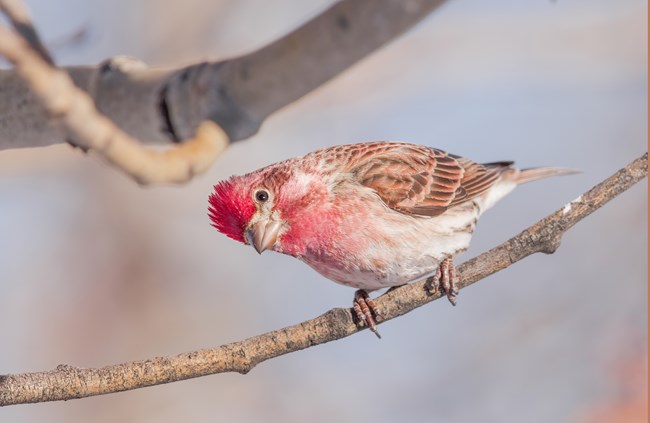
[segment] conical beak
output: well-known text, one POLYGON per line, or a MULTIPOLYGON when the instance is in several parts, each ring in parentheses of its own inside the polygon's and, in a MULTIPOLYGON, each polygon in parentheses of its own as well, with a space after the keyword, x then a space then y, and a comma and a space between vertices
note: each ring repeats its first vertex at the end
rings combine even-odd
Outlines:
POLYGON ((258 222, 248 229, 248 239, 254 247, 256 251, 260 254, 264 251, 273 247, 277 241, 283 222, 272 220, 268 221, 262 221, 258 222))

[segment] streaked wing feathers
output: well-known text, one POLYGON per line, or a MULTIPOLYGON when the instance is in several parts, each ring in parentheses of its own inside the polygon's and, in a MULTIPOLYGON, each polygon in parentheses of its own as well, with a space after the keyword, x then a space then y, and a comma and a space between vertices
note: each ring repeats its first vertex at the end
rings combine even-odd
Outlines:
POLYGON ((504 162, 481 165, 464 158, 448 154, 441 150, 417 145, 385 142, 340 146, 348 151, 338 150, 337 157, 346 156, 349 164, 347 169, 359 183, 375 190, 388 207, 403 213, 425 216, 437 216, 453 206, 469 200, 483 193, 494 184, 504 169, 510 166, 511 162, 504 162))
POLYGON ((463 179, 461 181, 461 186, 466 195, 465 198, 456 198, 450 203, 450 207, 454 206, 470 199, 478 197, 494 185, 505 169, 509 168, 515 163, 510 161, 495 162, 491 163, 479 164, 463 157, 451 155, 458 161, 460 166, 464 168, 465 172, 463 179))

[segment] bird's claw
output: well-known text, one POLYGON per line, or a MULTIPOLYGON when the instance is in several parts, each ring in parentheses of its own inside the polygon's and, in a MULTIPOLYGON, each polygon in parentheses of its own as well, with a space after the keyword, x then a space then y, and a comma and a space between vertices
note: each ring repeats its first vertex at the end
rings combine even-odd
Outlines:
POLYGON ((367 326, 377 337, 381 339, 381 335, 378 333, 375 316, 380 316, 375 302, 371 299, 366 291, 362 290, 357 290, 354 295, 353 308, 358 321, 359 321, 360 326, 367 326))
POLYGON ((427 287, 433 295, 434 294, 442 290, 443 295, 446 295, 451 304, 455 306, 457 302, 458 289, 457 284, 458 279, 457 276, 457 272, 455 266, 451 258, 445 258, 440 264, 434 276, 429 281, 427 287))

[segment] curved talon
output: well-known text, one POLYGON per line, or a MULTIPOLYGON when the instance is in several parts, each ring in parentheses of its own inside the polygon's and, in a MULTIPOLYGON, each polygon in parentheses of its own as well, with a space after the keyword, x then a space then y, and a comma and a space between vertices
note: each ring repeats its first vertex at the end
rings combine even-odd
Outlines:
POLYGON ((428 285, 432 295, 442 291, 443 294, 446 295, 451 304, 455 306, 457 302, 458 289, 457 286, 457 274, 455 266, 451 258, 445 258, 440 264, 434 276, 429 280, 428 285))
POLYGON ((377 329, 375 318, 374 316, 380 316, 375 302, 371 299, 366 291, 362 290, 357 290, 355 293, 353 303, 353 308, 356 316, 361 326, 366 326, 380 339, 382 338, 377 329))

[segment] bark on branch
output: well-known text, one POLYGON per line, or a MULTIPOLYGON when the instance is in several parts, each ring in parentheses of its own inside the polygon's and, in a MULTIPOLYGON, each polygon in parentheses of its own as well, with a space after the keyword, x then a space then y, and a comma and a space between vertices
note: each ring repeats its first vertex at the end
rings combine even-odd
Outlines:
MULTIPOLYGON (((0 376, 0 406, 72 399, 123 391, 218 373, 231 372, 247 373, 257 364, 272 358, 349 336, 362 330, 354 323, 352 309, 335 308, 320 316, 302 323, 215 348, 97 368, 79 368, 62 364, 52 371, 0 376)), ((558 248, 563 234, 575 224, 647 176, 647 152, 607 179, 558 210, 504 243, 458 266, 461 289, 535 253, 552 253, 558 248)), ((387 292, 376 300, 383 318, 378 319, 378 323, 400 316, 436 299, 440 295, 430 295, 424 286, 425 280, 387 292)))

